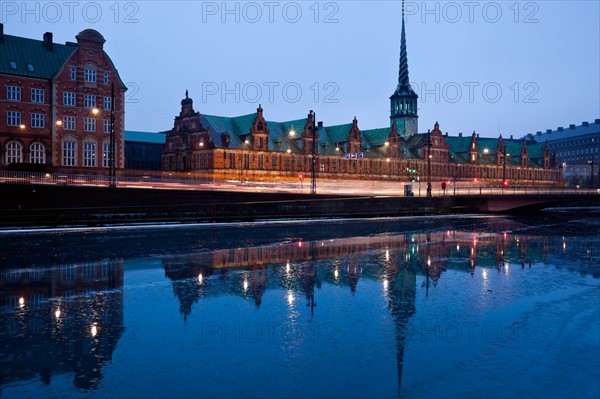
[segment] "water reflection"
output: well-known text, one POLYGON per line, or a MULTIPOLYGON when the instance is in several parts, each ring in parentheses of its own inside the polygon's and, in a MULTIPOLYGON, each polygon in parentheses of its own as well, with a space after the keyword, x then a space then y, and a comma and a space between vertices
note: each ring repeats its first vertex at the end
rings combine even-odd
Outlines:
POLYGON ((48 386, 54 376, 65 373, 74 373, 73 384, 80 389, 92 390, 97 388, 102 378, 102 368, 111 360, 113 352, 124 330, 123 321, 123 263, 119 261, 103 261, 81 264, 68 264, 56 267, 33 267, 25 269, 0 269, 0 304, 5 305, 0 308, 0 364, 0 386, 15 381, 37 378, 48 386))
MULTIPOLYGON (((556 268, 567 267, 578 273, 600 277, 595 236, 557 236, 553 234, 532 234, 522 224, 500 219, 484 228, 429 228, 409 233, 382 232, 357 234, 351 237, 332 238, 329 231, 325 239, 315 234, 288 239, 261 237, 255 240, 243 238, 219 243, 193 241, 197 250, 150 256, 151 261, 158 260, 164 269, 165 285, 157 287, 178 303, 181 317, 170 323, 168 329, 178 332, 181 325, 189 326, 203 317, 200 307, 212 299, 230 297, 247 304, 266 320, 275 320, 274 307, 278 307, 295 326, 301 324, 300 314, 307 315, 309 323, 323 315, 344 318, 347 314, 331 315, 332 299, 325 297, 323 288, 336 287, 353 299, 368 299, 356 313, 367 319, 375 313, 365 307, 379 304, 373 297, 373 286, 384 305, 381 309, 393 322, 393 340, 385 341, 384 353, 395 353, 395 375, 399 394, 408 369, 407 354, 412 322, 425 301, 435 299, 441 280, 456 271, 483 293, 476 303, 464 305, 479 309, 489 307, 492 295, 484 296, 498 287, 495 277, 505 276, 503 283, 510 286, 511 276, 552 265, 545 271, 549 274, 556 268)), ((74 387, 102 392, 103 368, 124 366, 108 365, 124 331, 123 294, 124 263, 121 259, 83 263, 68 263, 58 266, 0 269, 0 338, 0 387, 16 381, 39 380, 48 385, 55 375, 72 373, 74 387)), ((229 327, 238 325, 239 310, 229 311, 224 319, 229 327)), ((208 363, 186 365, 199 374, 210 373, 208 363)), ((128 391, 126 396, 147 396, 148 392, 128 391)), ((233 359, 224 357, 219 367, 229 367, 233 359)), ((205 318, 207 325, 216 328, 224 325, 205 318)), ((298 338, 288 346, 303 349, 298 338)), ((207 390, 207 396, 216 396, 219 392, 207 390)), ((187 346, 186 351, 193 352, 201 349, 187 346)), ((324 356, 336 357, 325 349, 324 356)), ((260 396, 261 392, 251 392, 249 396, 260 396)), ((155 348, 145 348, 151 356, 155 348)), ((448 307, 457 306, 458 302, 450 302, 448 307)))
MULTIPOLYGON (((236 295, 253 300, 258 309, 267 290, 285 290, 287 303, 292 309, 298 297, 306 297, 306 305, 314 317, 318 290, 322 284, 345 286, 354 294, 360 294, 360 279, 379 280, 395 325, 398 394, 402 385, 406 331, 407 326, 416 309, 417 276, 424 276, 426 297, 447 270, 457 270, 475 276, 480 268, 482 291, 490 291, 489 273, 502 273, 509 277, 511 267, 530 268, 535 264, 544 264, 550 258, 559 268, 564 262, 564 237, 560 240, 550 236, 533 236, 504 233, 483 233, 470 231, 449 230, 413 234, 369 236, 315 241, 299 241, 269 245, 230 248, 162 258, 166 276, 172 280, 173 290, 181 305, 180 309, 185 321, 191 315, 194 303, 207 296, 236 295)), ((591 273, 595 279, 600 277, 599 269, 590 243, 584 246, 585 256, 575 263, 567 263, 570 267, 583 274, 591 273)))

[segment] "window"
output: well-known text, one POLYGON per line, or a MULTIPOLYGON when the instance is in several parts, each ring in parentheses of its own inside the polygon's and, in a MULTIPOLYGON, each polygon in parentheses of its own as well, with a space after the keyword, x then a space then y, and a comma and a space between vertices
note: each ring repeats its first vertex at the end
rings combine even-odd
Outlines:
POLYGON ((17 86, 7 86, 7 100, 16 101, 20 101, 21 99, 21 87, 17 86))
POLYGON ((85 68, 84 75, 84 80, 85 82, 96 83, 96 70, 91 68, 85 68))
POLYGON ((45 153, 45 148, 43 144, 39 143, 34 143, 30 148, 30 163, 35 164, 43 164, 46 162, 45 153))
POLYGON ((7 125, 10 126, 20 126, 21 124, 21 112, 17 111, 7 111, 7 125))
POLYGON ((96 119, 94 118, 90 118, 86 117, 85 119, 84 117, 84 131, 87 132, 95 132, 96 130, 96 119))
POLYGON ((76 79, 77 68, 74 66, 72 66, 70 70, 70 79, 73 81, 77 80, 76 79))
POLYGON ((75 106, 76 104, 76 100, 75 93, 73 92, 64 92, 63 95, 63 105, 68 106, 75 106))
POLYGON ((104 109, 107 110, 111 110, 112 108, 112 98, 110 97, 104 97, 104 109))
POLYGON ((15 163, 21 163, 22 161, 22 145, 16 141, 12 141, 7 144, 6 149, 6 164, 15 163))
POLYGON ((31 113, 31 127, 34 128, 44 128, 45 116, 44 114, 35 113, 31 113))
POLYGON ((63 119, 63 129, 66 130, 75 130, 76 128, 76 120, 75 116, 64 116, 63 119))
POLYGON ((109 74, 106 70, 104 73, 103 83, 106 85, 109 83, 109 74))
POLYGON ((111 133, 111 120, 106 120, 106 118, 103 122, 103 129, 104 133, 111 133))
POLYGON ((27 64, 28 70, 30 72, 34 72, 35 70, 33 65, 31 64, 27 64))
POLYGON ((10 61, 10 69, 16 70, 17 69, 17 65, 15 61, 10 61))
POLYGON ((75 166, 76 162, 76 142, 71 140, 64 140, 63 143, 63 153, 62 166, 75 166))
POLYGON ((108 168, 110 165, 110 145, 108 142, 104 142, 102 146, 103 158, 103 166, 104 168, 108 168))
POLYGON ((95 167, 96 165, 96 143, 90 142, 86 142, 84 143, 83 152, 83 166, 86 167, 95 167))
POLYGON ((87 108, 95 108, 96 106, 96 96, 88 94, 85 94, 84 97, 84 107, 87 108))

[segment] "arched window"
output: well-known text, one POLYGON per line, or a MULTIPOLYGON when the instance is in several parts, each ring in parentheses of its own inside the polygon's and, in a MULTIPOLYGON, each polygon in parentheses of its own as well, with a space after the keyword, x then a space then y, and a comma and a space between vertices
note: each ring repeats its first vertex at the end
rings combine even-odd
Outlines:
POLYGON ((22 161, 22 146, 19 142, 13 141, 12 141, 7 144, 6 151, 6 164, 15 163, 21 163, 22 161))
POLYGON ((45 164, 46 162, 45 152, 45 148, 43 144, 41 143, 35 143, 31 145, 30 150, 30 163, 35 164, 45 164))

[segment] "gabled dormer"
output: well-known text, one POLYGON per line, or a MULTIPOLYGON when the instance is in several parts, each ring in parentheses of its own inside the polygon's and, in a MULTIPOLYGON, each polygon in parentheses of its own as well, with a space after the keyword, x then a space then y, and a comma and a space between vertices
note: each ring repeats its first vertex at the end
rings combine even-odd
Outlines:
POLYGON ((528 165, 528 151, 526 139, 523 139, 523 142, 520 157, 520 166, 523 167, 527 167, 528 165))
POLYGON ((397 126, 395 120, 393 123, 385 145, 386 149, 386 157, 389 158, 396 159, 400 157, 400 137, 397 131, 397 126))
POLYGON ((315 113, 311 110, 308 115, 301 137, 302 143, 302 150, 304 154, 312 154, 314 149, 315 153, 318 153, 318 145, 315 147, 313 147, 313 133, 314 135, 314 143, 319 143, 319 138, 318 131, 316 128, 315 113))
POLYGON ((474 164, 478 162, 478 149, 477 136, 475 132, 475 130, 472 135, 471 144, 470 142, 469 149, 469 163, 474 164))
POLYGON ((551 155, 549 147, 547 140, 545 143, 543 155, 543 168, 546 169, 550 168, 551 164, 551 155))
POLYGON ((259 103, 259 107, 257 109, 257 115, 250 130, 250 145, 253 150, 258 151, 268 151, 268 141, 269 129, 267 128, 267 124, 263 116, 263 110, 261 105, 259 103))
POLYGON ((496 158, 497 165, 502 165, 504 161, 505 151, 505 147, 502 136, 500 135, 499 137, 497 149, 496 148, 497 160, 496 158))
POLYGON ((362 151, 362 140, 361 133, 358 127, 357 123, 357 119, 355 116, 353 120, 353 125, 348 135, 347 140, 347 153, 357 153, 362 151))
POLYGON ((429 134, 429 138, 431 147, 432 160, 436 162, 444 162, 448 160, 449 154, 449 146, 444 139, 443 134, 439 127, 439 123, 436 121, 434 128, 429 134))

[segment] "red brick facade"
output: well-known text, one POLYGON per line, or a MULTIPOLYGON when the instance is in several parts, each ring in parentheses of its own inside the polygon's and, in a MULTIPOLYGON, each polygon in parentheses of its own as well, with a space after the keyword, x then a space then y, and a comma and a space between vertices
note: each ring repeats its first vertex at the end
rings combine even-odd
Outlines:
POLYGON ((52 33, 45 33, 43 42, 5 35, 0 31, 0 49, 7 51, 2 57, 9 64, 14 61, 16 68, 0 72, 0 169, 36 169, 59 170, 67 172, 88 173, 107 172, 109 164, 111 117, 111 107, 114 107, 115 165, 117 169, 124 167, 124 93, 126 89, 109 57, 103 50, 104 38, 96 31, 89 29, 77 34, 77 43, 57 44, 52 42, 52 33), (29 51, 19 59, 12 60, 9 49, 18 46, 27 46, 29 51), (114 105, 111 91, 114 86, 114 105))

